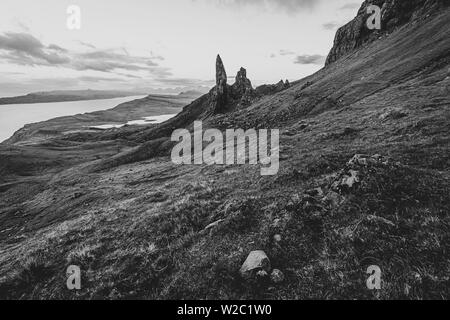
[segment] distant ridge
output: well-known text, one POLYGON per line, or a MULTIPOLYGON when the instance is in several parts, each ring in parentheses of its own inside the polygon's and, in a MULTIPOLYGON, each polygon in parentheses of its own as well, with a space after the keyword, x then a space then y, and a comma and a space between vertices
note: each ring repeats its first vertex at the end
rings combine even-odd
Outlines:
POLYGON ((44 103, 59 102, 72 101, 93 100, 117 98, 131 96, 144 95, 148 94, 143 92, 121 91, 111 91, 93 90, 87 89, 89 90, 61 90, 31 93, 26 95, 21 96, 0 98, 0 105, 13 104, 23 104, 44 103))

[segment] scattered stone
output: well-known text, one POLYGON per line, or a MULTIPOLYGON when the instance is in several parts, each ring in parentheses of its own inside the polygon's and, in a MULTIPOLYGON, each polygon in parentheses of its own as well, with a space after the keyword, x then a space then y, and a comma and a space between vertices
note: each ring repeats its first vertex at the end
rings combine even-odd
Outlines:
POLYGON ((275 234, 273 238, 276 243, 278 243, 282 241, 282 236, 279 234, 275 234))
POLYGON ((372 156, 360 154, 356 154, 348 163, 348 166, 353 167, 358 166, 362 166, 366 167, 369 165, 377 165, 381 164, 382 165, 386 165, 388 164, 388 160, 387 160, 382 156, 378 154, 372 156))
POLYGON ((276 284, 278 284, 284 281, 285 277, 282 271, 278 270, 279 269, 274 269, 271 274, 271 281, 276 284))
POLYGON ((403 118, 409 115, 408 114, 408 113, 401 108, 393 108, 395 109, 391 109, 385 112, 379 116, 379 119, 384 121, 385 120, 391 119, 395 120, 403 118))
POLYGON ((250 253, 240 269, 240 273, 243 278, 248 278, 259 271, 264 271, 267 273, 269 273, 271 269, 271 264, 269 259, 265 252, 261 250, 257 250, 250 253))
POLYGON ((257 272, 256 275, 257 277, 264 278, 268 277, 269 275, 265 270, 261 270, 257 272))
POLYGON ((349 172, 350 176, 346 177, 342 180, 342 185, 346 185, 348 188, 352 188, 354 184, 359 183, 360 181, 358 177, 359 172, 354 170, 350 170, 349 172))
POLYGON ((324 194, 322 188, 318 187, 318 188, 307 190, 305 193, 310 196, 315 197, 315 196, 322 197, 323 197, 324 194))
POLYGON ((303 90, 312 85, 314 83, 311 81, 307 81, 301 88, 300 90, 303 90))
POLYGON ((347 164, 345 168, 337 175, 333 182, 331 186, 331 190, 339 193, 346 192, 358 186, 364 178, 370 167, 393 165, 399 165, 398 163, 394 163, 389 160, 378 154, 372 156, 361 154, 356 154, 347 164))
POLYGON ((291 130, 288 130, 282 133, 284 134, 282 135, 287 136, 295 136, 297 133, 295 131, 291 130))
POLYGON ((79 198, 83 196, 83 193, 81 192, 75 192, 72 196, 73 199, 75 199, 79 198))
POLYGON ((224 219, 220 219, 220 220, 214 222, 205 227, 204 231, 205 229, 205 231, 216 227, 221 223, 225 220, 224 219))
POLYGON ((389 220, 386 219, 382 217, 372 215, 368 215, 366 218, 368 221, 378 223, 382 223, 390 226, 395 227, 395 224, 389 220))
POLYGON ((348 170, 343 172, 339 178, 334 182, 332 186, 332 190, 341 192, 342 191, 346 191, 353 188, 354 186, 360 182, 359 173, 358 171, 354 170, 348 170))
POLYGON ((343 200, 343 198, 339 193, 332 191, 331 191, 327 193, 326 197, 324 197, 324 200, 330 204, 333 207, 339 206, 343 200))
POLYGON ((309 125, 309 123, 303 122, 302 122, 298 124, 298 128, 299 130, 303 130, 307 128, 309 125))

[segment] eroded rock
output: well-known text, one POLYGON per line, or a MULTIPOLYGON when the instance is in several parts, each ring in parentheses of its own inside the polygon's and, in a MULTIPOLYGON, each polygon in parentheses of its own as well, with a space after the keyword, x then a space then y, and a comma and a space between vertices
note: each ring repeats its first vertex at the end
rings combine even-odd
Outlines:
POLYGON ((260 271, 264 271, 268 274, 271 269, 271 264, 269 259, 265 252, 261 250, 257 250, 250 253, 240 269, 240 273, 242 277, 247 278, 251 277, 260 271))

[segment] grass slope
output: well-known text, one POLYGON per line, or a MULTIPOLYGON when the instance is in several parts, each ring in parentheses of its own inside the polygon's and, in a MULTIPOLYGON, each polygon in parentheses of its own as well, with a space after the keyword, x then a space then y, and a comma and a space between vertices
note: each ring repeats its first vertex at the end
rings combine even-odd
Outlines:
POLYGON ((294 83, 292 88, 260 99, 247 108, 207 120, 207 125, 219 127, 281 127, 281 166, 278 176, 261 178, 259 168, 252 166, 176 166, 171 163, 163 143, 172 125, 199 112, 189 109, 179 118, 154 129, 127 129, 91 136, 101 141, 122 136, 129 142, 147 141, 145 145, 114 156, 103 154, 98 160, 72 165, 56 172, 34 173, 33 180, 2 188, 0 195, 0 297, 27 299, 47 298, 62 299, 130 298, 149 299, 254 299, 356 298, 367 299, 446 299, 450 297, 449 221, 450 193, 450 97, 449 93, 450 11, 416 25, 405 26, 388 37, 375 42, 307 78, 294 83), (274 266, 285 274, 286 280, 278 285, 266 280, 242 280, 238 271, 249 252, 258 249, 266 252, 274 266), (66 289, 66 268, 73 263, 82 268, 82 290, 73 293, 66 289), (366 289, 367 267, 374 264, 382 267, 382 291, 373 292, 366 289), (359 180, 350 188, 342 184, 353 171, 359 180), (220 221, 215 227, 205 230, 208 225, 220 221), (354 154, 367 154, 355 159, 354 154), (145 155, 135 151, 145 149, 145 155))

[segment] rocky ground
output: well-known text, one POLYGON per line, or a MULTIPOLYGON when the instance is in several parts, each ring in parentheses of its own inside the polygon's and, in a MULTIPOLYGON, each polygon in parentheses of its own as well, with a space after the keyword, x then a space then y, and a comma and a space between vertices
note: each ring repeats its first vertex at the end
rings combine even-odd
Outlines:
MULTIPOLYGON (((351 43, 348 39, 358 38, 358 27, 341 29, 337 37, 327 66, 316 74, 296 82, 253 88, 244 69, 239 70, 234 85, 227 85, 224 63, 218 58, 216 69, 217 85, 211 92, 186 106, 178 116, 163 124, 145 128, 131 127, 101 132, 78 132, 52 136, 32 145, 22 146, 20 135, 0 147, 2 182, 0 186, 0 297, 27 299, 94 299, 98 298, 181 299, 448 299, 450 295, 449 216, 450 200, 450 12, 444 1, 414 1, 415 8, 410 15, 398 19, 385 33, 351 43), (176 166, 169 158, 171 148, 170 135, 175 128, 191 128, 195 119, 204 120, 204 127, 225 128, 280 128, 281 169, 276 176, 262 177, 258 166, 176 166), (66 289, 66 268, 74 263, 82 269, 82 290, 74 292, 66 289), (366 288, 367 268, 376 264, 382 269, 382 290, 372 292, 366 288)), ((386 0, 386 18, 398 15, 397 1, 386 0)))

